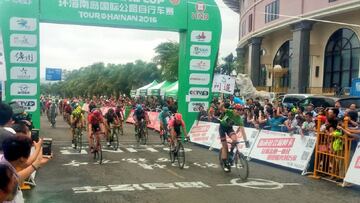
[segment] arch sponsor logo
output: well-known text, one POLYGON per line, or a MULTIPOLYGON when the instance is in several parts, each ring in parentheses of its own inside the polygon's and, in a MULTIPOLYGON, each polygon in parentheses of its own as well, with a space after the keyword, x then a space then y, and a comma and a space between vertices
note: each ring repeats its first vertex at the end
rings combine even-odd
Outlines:
POLYGON ((195 85, 208 85, 210 81, 210 74, 203 74, 191 73, 189 79, 189 83, 195 85))
POLYGON ((212 32, 208 31, 192 31, 191 34, 191 41, 194 42, 199 42, 210 43, 212 39, 212 32))
POLYGON ((14 101, 24 108, 26 110, 24 111, 31 112, 35 112, 37 109, 37 99, 15 99, 11 101, 14 101))
POLYGON ((12 67, 10 73, 10 78, 14 80, 35 80, 37 77, 37 68, 35 67, 12 67))
POLYGON ((195 59, 191 59, 193 60, 190 60, 190 70, 204 71, 208 71, 210 68, 210 60, 195 59))
POLYGON ((10 19, 10 30, 15 31, 35 31, 37 28, 37 20, 34 18, 27 18, 13 17, 11 18, 10 19))
POLYGON ((33 64, 37 62, 37 53, 36 51, 32 51, 16 50, 12 50, 10 54, 10 62, 13 63, 31 64, 33 64))
POLYGON ((13 47, 36 47, 37 45, 37 36, 33 34, 11 34, 10 37, 10 46, 13 47))
POLYGON ((203 2, 200 1, 195 4, 195 12, 192 12, 192 16, 191 14, 193 20, 208 21, 209 19, 209 15, 206 11, 206 4, 203 2))
POLYGON ((169 0, 172 5, 179 5, 181 1, 182 0, 169 0))
POLYGON ((194 102, 189 102, 188 108, 188 112, 199 112, 200 105, 201 106, 205 108, 203 109, 208 109, 209 103, 207 102, 200 101, 196 101, 194 102))
POLYGON ((205 57, 209 57, 211 54, 211 46, 209 45, 192 45, 190 49, 190 55, 192 56, 205 57))
POLYGON ((35 83, 12 83, 11 86, 10 90, 10 94, 13 96, 36 96, 37 94, 37 84, 35 83))
POLYGON ((192 87, 191 89, 190 87, 189 94, 191 98, 206 99, 209 97, 209 88, 204 88, 192 87))

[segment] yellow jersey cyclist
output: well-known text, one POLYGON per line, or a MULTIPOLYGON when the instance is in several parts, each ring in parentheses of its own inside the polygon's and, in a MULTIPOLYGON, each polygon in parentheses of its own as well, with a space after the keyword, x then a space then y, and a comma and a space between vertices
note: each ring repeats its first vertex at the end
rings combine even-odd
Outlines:
POLYGON ((223 161, 225 168, 224 166, 224 171, 226 172, 230 171, 230 163, 228 163, 228 156, 227 158, 228 152, 228 144, 226 138, 226 136, 230 137, 233 143, 237 142, 237 134, 240 133, 243 138, 245 142, 246 148, 250 147, 249 141, 248 143, 246 135, 244 128, 244 122, 241 116, 242 116, 244 110, 242 105, 238 104, 237 104, 235 105, 234 105, 233 109, 226 109, 223 105, 220 109, 221 112, 223 112, 220 122, 219 130, 220 138, 222 146, 221 157, 223 161), (239 126, 239 127, 236 132, 234 132, 233 127, 234 126, 239 126))
POLYGON ((75 129, 77 128, 81 129, 85 128, 86 124, 85 121, 86 123, 85 117, 83 113, 82 109, 80 105, 77 105, 75 109, 72 112, 70 116, 71 136, 72 134, 72 147, 75 148, 75 129))

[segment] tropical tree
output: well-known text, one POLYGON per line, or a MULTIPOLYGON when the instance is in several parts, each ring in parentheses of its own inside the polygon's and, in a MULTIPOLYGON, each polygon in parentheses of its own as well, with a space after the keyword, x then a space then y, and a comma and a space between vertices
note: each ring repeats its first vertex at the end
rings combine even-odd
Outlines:
POLYGON ((153 59, 154 63, 156 63, 160 68, 161 74, 161 78, 162 76, 163 80, 174 81, 178 80, 179 52, 179 43, 171 41, 170 41, 159 44, 155 49, 155 53, 157 54, 153 59))

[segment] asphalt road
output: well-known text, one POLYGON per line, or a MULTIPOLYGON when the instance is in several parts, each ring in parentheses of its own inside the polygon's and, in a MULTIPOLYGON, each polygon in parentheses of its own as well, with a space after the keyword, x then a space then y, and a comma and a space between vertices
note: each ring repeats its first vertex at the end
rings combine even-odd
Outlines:
POLYGON ((45 167, 40 169, 35 177, 36 185, 32 190, 24 191, 25 201, 37 203, 64 202, 90 203, 97 202, 197 202, 320 202, 360 202, 360 188, 342 188, 333 183, 323 180, 316 180, 300 175, 300 173, 260 163, 250 162, 250 176, 247 182, 240 181, 235 173, 225 173, 219 168, 217 152, 192 144, 186 144, 186 165, 184 169, 179 169, 178 165, 170 163, 167 149, 161 145, 159 137, 157 133, 150 131, 150 142, 145 146, 136 146, 133 131, 133 126, 125 125, 125 135, 120 138, 120 147, 118 151, 108 150, 103 153, 104 161, 103 165, 95 164, 87 148, 80 154, 75 152, 71 149, 70 135, 69 128, 59 117, 56 129, 52 129, 46 119, 42 116, 42 123, 41 136, 54 138, 53 147, 54 158, 45 167))

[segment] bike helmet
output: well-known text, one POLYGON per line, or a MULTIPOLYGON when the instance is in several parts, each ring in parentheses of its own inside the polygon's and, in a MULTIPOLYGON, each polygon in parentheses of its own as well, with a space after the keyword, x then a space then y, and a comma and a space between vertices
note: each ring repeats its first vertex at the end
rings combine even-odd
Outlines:
POLYGON ((235 104, 234 107, 234 109, 239 110, 243 109, 243 106, 239 104, 235 104))
POLYGON ((137 110, 139 111, 143 109, 142 105, 140 104, 139 103, 136 107, 136 111, 137 110))
POLYGON ((175 119, 178 120, 182 120, 182 114, 178 113, 175 113, 175 119))
POLYGON ((92 112, 95 117, 100 117, 101 115, 101 114, 100 110, 96 109, 94 109, 93 112, 92 112))
POLYGON ((168 107, 164 106, 166 107, 164 107, 161 109, 165 112, 168 112, 169 111, 168 107))

